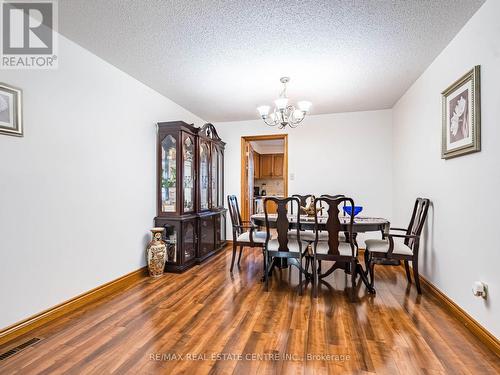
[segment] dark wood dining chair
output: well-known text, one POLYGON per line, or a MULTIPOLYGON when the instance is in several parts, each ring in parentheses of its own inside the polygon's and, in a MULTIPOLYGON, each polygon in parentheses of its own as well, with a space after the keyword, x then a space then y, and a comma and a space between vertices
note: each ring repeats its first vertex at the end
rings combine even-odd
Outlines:
MULTIPOLYGON (((346 196, 342 194, 331 195, 327 194, 323 194, 319 197, 321 198, 325 198, 334 199, 343 198, 346 196)), ((345 232, 340 232, 339 235, 339 240, 346 242, 347 240, 348 234, 345 232)), ((356 233, 353 233, 354 244, 355 244, 357 248, 358 246, 356 239, 356 233)), ((345 212, 342 210, 341 212, 342 216, 345 216, 345 212)), ((345 207, 347 202, 343 202, 343 207, 345 207)))
POLYGON ((302 295, 303 286, 302 277, 306 272, 302 265, 302 261, 307 253, 308 243, 300 239, 300 201, 297 197, 281 198, 268 197, 264 201, 264 207, 266 231, 266 237, 264 251, 264 267, 265 271, 264 276, 265 286, 265 290, 269 291, 269 275, 278 259, 285 259, 289 265, 293 265, 299 269, 299 294, 302 295), (277 207, 277 215, 276 222, 277 238, 272 239, 268 210, 269 202, 273 202, 277 207), (291 220, 294 224, 296 233, 295 237, 289 237, 289 231, 291 220), (295 213, 292 216, 292 206, 295 213), (287 215, 290 211, 290 217, 287 215))
POLYGON ((418 293, 421 294, 421 288, 419 276, 418 263, 419 248, 420 238, 424 225, 427 216, 430 200, 425 198, 417 198, 415 202, 410 222, 407 228, 390 228, 389 233, 384 234, 382 239, 370 239, 365 241, 366 245, 365 255, 365 264, 370 276, 370 285, 374 286, 374 266, 377 264, 385 264, 387 260, 395 260, 404 262, 405 269, 408 282, 412 283, 409 266, 409 262, 412 262, 413 274, 418 293), (404 234, 395 234, 394 232, 404 232, 404 234), (394 239, 404 239, 398 241, 394 239))
POLYGON ((249 248, 259 247, 263 249, 266 239, 266 232, 258 231, 258 227, 251 222, 247 221, 242 221, 237 198, 235 195, 228 195, 227 199, 228 201, 228 208, 232 223, 233 241, 233 248, 230 272, 232 272, 234 265, 237 250, 238 246, 240 249, 238 259, 238 267, 240 264, 242 253, 244 247, 251 247, 249 248))
MULTIPOLYGON (((339 233, 342 229, 339 214, 342 205, 347 204, 354 208, 354 202, 351 198, 345 197, 338 197, 336 198, 323 196, 315 200, 315 206, 324 203, 327 207, 328 217, 326 223, 326 228, 328 235, 328 241, 320 241, 318 235, 313 244, 313 260, 312 264, 313 274, 313 297, 317 297, 318 289, 319 279, 325 277, 337 269, 343 269, 346 273, 351 275, 351 280, 352 286, 351 295, 354 300, 355 292, 356 278, 358 274, 367 278, 359 263, 357 256, 358 251, 353 239, 353 227, 354 219, 352 215, 347 218, 348 222, 347 228, 348 240, 344 242, 339 239, 339 233), (335 262, 328 271, 320 275, 319 264, 322 261, 331 261, 335 262)), ((315 216, 315 227, 317 232, 319 228, 319 219, 317 213, 315 216)))
POLYGON ((346 196, 342 194, 331 195, 327 194, 323 194, 319 197, 322 198, 326 198, 333 199, 342 198, 346 196))

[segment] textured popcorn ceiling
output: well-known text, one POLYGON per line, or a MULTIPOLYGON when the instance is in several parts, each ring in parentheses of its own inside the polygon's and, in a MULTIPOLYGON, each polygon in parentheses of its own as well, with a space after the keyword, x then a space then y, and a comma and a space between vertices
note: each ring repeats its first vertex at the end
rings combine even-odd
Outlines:
POLYGON ((257 119, 256 106, 269 103, 276 98, 281 88, 279 78, 285 75, 290 76, 289 95, 292 100, 306 99, 313 102, 312 113, 317 114, 390 108, 450 41, 484 1, 480 0, 304 1, 251 1, 83 0, 59 0, 59 26, 61 33, 209 122, 257 119))

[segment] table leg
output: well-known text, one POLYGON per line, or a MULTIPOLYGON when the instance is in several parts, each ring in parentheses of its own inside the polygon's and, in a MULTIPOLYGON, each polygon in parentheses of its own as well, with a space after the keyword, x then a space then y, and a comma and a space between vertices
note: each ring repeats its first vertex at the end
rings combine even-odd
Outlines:
POLYGON ((288 262, 286 258, 274 258, 275 262, 274 261, 274 266, 275 266, 282 269, 286 269, 288 266, 288 262))
MULTIPOLYGON (((283 268, 281 265, 280 266, 281 262, 278 261, 285 258, 272 258, 271 264, 269 268, 269 272, 268 275, 272 277, 272 273, 275 267, 283 268)), ((264 282, 265 280, 264 274, 261 278, 261 282, 264 282)), ((284 268, 285 268, 288 266, 287 264, 284 268)), ((286 259, 284 260, 286 261, 286 259)), ((286 264, 288 263, 284 263, 286 264)))

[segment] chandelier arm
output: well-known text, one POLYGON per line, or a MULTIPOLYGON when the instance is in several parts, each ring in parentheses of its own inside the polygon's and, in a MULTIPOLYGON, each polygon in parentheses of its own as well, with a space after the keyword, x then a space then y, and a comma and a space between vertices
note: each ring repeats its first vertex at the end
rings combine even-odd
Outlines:
POLYGON ((306 114, 305 112, 301 118, 300 118, 296 124, 298 125, 299 124, 305 119, 306 115, 306 114))
POLYGON ((304 114, 300 119, 296 119, 295 121, 289 123, 292 124, 293 122, 293 126, 291 125, 289 125, 293 128, 297 127, 304 119, 305 117, 305 112, 304 114))
POLYGON ((293 123, 295 122, 295 106, 291 105, 289 105, 288 107, 287 105, 288 117, 288 122, 293 123))
POLYGON ((275 126, 279 123, 275 120, 273 122, 269 122, 268 123, 267 118, 263 118, 264 122, 269 126, 275 126))

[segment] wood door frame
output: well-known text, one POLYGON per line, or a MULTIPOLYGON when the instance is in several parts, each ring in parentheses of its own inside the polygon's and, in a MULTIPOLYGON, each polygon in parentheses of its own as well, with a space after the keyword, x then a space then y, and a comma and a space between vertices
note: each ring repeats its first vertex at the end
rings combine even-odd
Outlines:
POLYGON ((288 198, 288 134, 273 134, 269 135, 264 135, 242 136, 241 139, 241 182, 240 199, 242 211, 241 210, 242 220, 249 220, 249 214, 246 209, 246 205, 244 204, 245 192, 248 188, 245 170, 246 148, 248 142, 253 141, 271 140, 284 139, 284 164, 283 168, 284 190, 284 196, 288 198))

